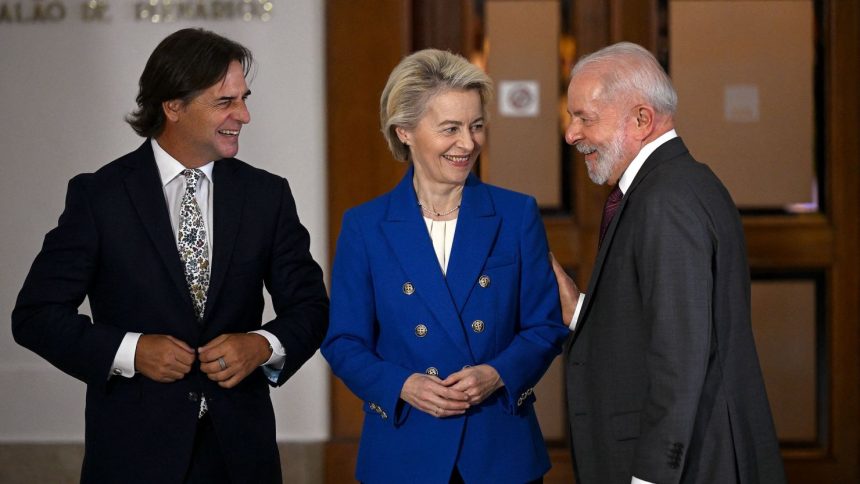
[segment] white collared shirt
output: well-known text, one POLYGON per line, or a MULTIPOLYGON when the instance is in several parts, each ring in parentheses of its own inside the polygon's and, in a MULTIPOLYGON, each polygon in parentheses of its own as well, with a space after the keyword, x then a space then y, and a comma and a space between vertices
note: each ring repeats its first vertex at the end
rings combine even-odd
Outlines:
POLYGON ((424 220, 431 238, 432 245, 444 276, 447 272, 447 268, 450 257, 455 232, 457 223, 457 219, 446 221, 438 221, 424 216, 424 220))
MULTIPOLYGON (((178 248, 178 234, 180 222, 179 214, 182 198, 186 189, 185 178, 180 174, 187 168, 162 148, 155 139, 150 139, 156 164, 158 169, 176 243, 178 248)), ((206 235, 210 254, 213 254, 213 219, 214 183, 213 176, 214 160, 198 168, 205 175, 199 179, 196 194, 197 201, 206 226, 206 235)), ((135 375, 134 363, 137 343, 142 333, 127 332, 119 347, 113 362, 111 374, 131 378, 135 375)), ((276 381, 278 371, 283 368, 285 359, 285 349, 276 336, 264 329, 251 331, 265 337, 272 349, 272 355, 263 365, 270 380, 276 381)))
MULTIPOLYGON (((178 247, 178 235, 180 224, 180 207, 186 188, 185 180, 181 173, 187 168, 169 154, 153 139, 151 142, 156 164, 158 169, 174 235, 178 247)), ((202 215, 205 221, 207 241, 210 249, 209 253, 212 254, 213 243, 212 235, 214 227, 212 215, 214 210, 212 208, 214 189, 213 176, 214 160, 198 168, 205 175, 199 179, 196 191, 196 199, 202 215)))

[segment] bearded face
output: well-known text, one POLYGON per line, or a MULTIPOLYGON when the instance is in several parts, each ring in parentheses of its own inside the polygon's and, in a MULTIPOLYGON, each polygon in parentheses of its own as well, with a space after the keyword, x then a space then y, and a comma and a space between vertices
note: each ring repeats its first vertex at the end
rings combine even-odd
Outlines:
POLYGON ((574 77, 568 89, 568 111, 571 116, 571 120, 565 135, 567 143, 574 146, 584 157, 590 179, 597 184, 616 183, 636 152, 635 145, 632 141, 632 126, 631 107, 625 96, 614 99, 607 97, 603 90, 600 77, 595 73, 582 73, 574 77))
POLYGON ((623 119, 610 139, 603 143, 590 144, 584 141, 578 142, 575 146, 578 151, 586 156, 586 165, 589 178, 596 184, 601 185, 605 184, 616 170, 617 167, 625 162, 623 144, 626 134, 623 119))

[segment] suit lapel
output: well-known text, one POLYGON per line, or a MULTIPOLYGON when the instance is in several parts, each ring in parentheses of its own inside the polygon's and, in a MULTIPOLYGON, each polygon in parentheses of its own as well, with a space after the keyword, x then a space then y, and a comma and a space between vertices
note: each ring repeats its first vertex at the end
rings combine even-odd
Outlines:
POLYGON ((666 142, 655 150, 643 164, 627 191, 605 234, 604 241, 599 250, 592 273, 579 319, 574 332, 574 339, 579 333, 587 319, 587 315, 596 290, 608 251, 611 246, 618 223, 630 197, 644 178, 656 167, 662 162, 687 152, 686 148, 681 139, 676 137, 666 142))
POLYGON ((633 190, 628 190, 609 225, 597 255, 590 279, 586 295, 574 333, 574 338, 579 334, 586 321, 586 316, 590 307, 597 284, 599 280, 608 250, 611 245, 618 222, 628 201, 628 195, 633 190))
POLYGON ((446 278, 459 315, 469 298, 496 238, 500 222, 495 213, 492 201, 486 187, 471 173, 465 186, 446 278))
POLYGON ((386 218, 382 223, 383 233, 406 276, 404 282, 411 282, 416 292, 409 297, 419 297, 449 335, 456 348, 469 359, 473 359, 458 313, 440 268, 424 221, 417 207, 417 201, 412 184, 413 172, 411 167, 390 195, 386 218))
POLYGON ((245 186, 241 178, 237 176, 235 164, 231 164, 229 160, 220 160, 215 162, 213 170, 214 211, 213 218, 214 231, 212 240, 213 250, 210 284, 203 318, 204 322, 211 313, 223 285, 233 252, 241 220, 241 216, 245 197, 245 186))
POLYGON ((194 310, 186 283, 164 195, 160 178, 149 139, 133 155, 128 164, 131 170, 123 181, 132 203, 136 210, 143 226, 150 238, 159 256, 176 288, 180 291, 190 311, 194 310))

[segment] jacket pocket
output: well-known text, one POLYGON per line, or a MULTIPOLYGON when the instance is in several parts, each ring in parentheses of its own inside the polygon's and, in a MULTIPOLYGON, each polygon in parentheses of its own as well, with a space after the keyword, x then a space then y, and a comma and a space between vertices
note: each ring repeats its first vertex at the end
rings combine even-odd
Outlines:
POLYGON ((501 254, 488 257, 484 265, 484 270, 493 268, 506 266, 512 264, 516 263, 516 256, 512 254, 501 254))
POLYGON ((640 436, 640 425, 641 419, 640 417, 641 411, 632 411, 634 412, 629 412, 617 414, 611 417, 611 426, 614 436, 617 441, 622 441, 636 439, 640 436))
POLYGON ((107 399, 115 401, 136 402, 141 399, 140 379, 142 375, 136 375, 130 378, 119 376, 111 376, 106 387, 106 395, 107 399))

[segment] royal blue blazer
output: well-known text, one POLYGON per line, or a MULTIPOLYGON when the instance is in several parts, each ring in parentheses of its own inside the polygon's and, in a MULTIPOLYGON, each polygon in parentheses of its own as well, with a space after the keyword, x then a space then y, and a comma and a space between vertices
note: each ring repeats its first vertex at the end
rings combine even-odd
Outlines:
POLYGON ((549 263, 545 231, 534 198, 482 183, 472 174, 466 181, 446 277, 441 271, 414 192, 411 168, 392 192, 345 212, 332 273, 330 327, 321 350, 336 375, 364 402, 365 417, 355 477, 363 483, 447 483, 455 465, 466 482, 523 483, 540 477, 551 467, 534 410, 534 387, 558 353, 569 330, 561 321, 556 281, 549 263), (464 415, 439 419, 420 411, 399 398, 404 381, 413 373, 437 374, 442 379, 468 365, 488 364, 497 370, 505 385, 464 415))

